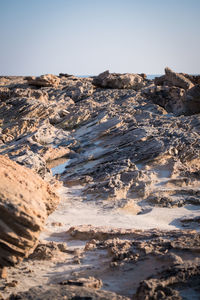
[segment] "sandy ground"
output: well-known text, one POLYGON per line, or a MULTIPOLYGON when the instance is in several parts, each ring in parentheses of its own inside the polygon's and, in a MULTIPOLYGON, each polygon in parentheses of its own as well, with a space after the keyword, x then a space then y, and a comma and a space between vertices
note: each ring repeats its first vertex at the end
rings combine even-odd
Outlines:
POLYGON ((55 212, 49 216, 44 230, 40 236, 40 241, 45 243, 52 242, 63 243, 69 251, 56 253, 50 260, 25 260, 16 268, 9 268, 7 282, 13 283, 13 287, 9 287, 3 289, 2 294, 7 296, 12 292, 24 291, 34 286, 40 286, 46 284, 56 283, 74 276, 93 276, 100 277, 104 284, 103 288, 112 291, 130 296, 135 292, 137 286, 144 276, 151 275, 155 267, 162 267, 162 261, 158 264, 158 262, 154 265, 152 256, 151 261, 146 261, 138 266, 130 266, 120 270, 112 270, 108 271, 107 267, 109 260, 105 251, 100 251, 83 253, 87 241, 75 240, 66 231, 71 227, 77 225, 82 225, 105 226, 109 228, 141 229, 145 230, 155 228, 162 230, 169 230, 180 229, 181 225, 178 219, 182 217, 200 216, 198 207, 190 205, 179 208, 146 208, 146 213, 136 214, 142 209, 133 204, 125 209, 109 210, 102 207, 96 206, 91 202, 84 202, 81 196, 82 186, 75 186, 71 188, 64 187, 60 188, 61 202, 55 212), (137 271, 137 279, 133 276, 137 271))

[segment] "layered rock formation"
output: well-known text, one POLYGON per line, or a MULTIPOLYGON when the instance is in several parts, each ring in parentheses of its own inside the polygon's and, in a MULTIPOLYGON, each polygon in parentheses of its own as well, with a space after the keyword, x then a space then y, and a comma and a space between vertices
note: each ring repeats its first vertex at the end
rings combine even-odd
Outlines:
POLYGON ((199 76, 194 76, 186 74, 177 73, 168 68, 165 68, 165 75, 155 78, 154 82, 157 87, 153 87, 145 92, 149 95, 156 104, 163 106, 168 112, 171 112, 177 115, 185 114, 186 115, 190 115, 195 114, 200 112, 200 108, 199 102, 200 104, 199 89, 199 76))
MULTIPOLYGON (((5 155, 14 161, 35 171, 49 182, 54 181, 54 174, 64 185, 65 202, 69 204, 65 211, 62 203, 58 216, 72 207, 81 215, 81 204, 92 204, 91 215, 98 207, 98 213, 103 212, 104 221, 108 214, 117 213, 120 221, 121 214, 129 214, 130 223, 134 217, 139 221, 141 215, 143 223, 149 218, 157 229, 144 230, 110 228, 85 225, 81 227, 74 226, 68 231, 62 225, 63 220, 53 220, 54 224, 60 224, 60 232, 56 232, 49 239, 79 240, 81 245, 85 242, 84 250, 77 249, 71 250, 58 244, 46 244, 41 242, 32 256, 25 261, 23 266, 33 266, 31 262, 40 259, 40 266, 45 261, 46 272, 40 269, 35 270, 44 288, 36 287, 24 292, 22 283, 17 286, 11 299, 35 299, 38 294, 43 299, 50 297, 61 299, 68 297, 87 297, 93 299, 124 299, 132 297, 136 299, 180 299, 189 285, 195 297, 198 293, 199 271, 199 235, 196 231, 199 225, 200 183, 200 152, 199 77, 175 72, 166 67, 165 75, 153 80, 147 80, 143 74, 121 74, 105 72, 93 78, 81 78, 66 74, 55 76, 42 76, 38 78, 8 77, 0 80, 0 149, 2 165, 1 195, 2 199, 1 245, 3 254, 0 258, 1 266, 13 264, 29 254, 35 246, 38 235, 43 226, 48 212, 52 212, 58 199, 49 189, 49 185, 30 171, 9 160, 5 155), (180 230, 164 231, 158 228, 165 218, 173 209, 177 209, 167 228, 175 228, 180 230), (59 283, 57 277, 62 276, 56 268, 70 264, 70 272, 65 269, 63 285, 59 283), (95 284, 102 281, 103 288, 117 293, 98 291, 84 284, 95 284), (161 214, 157 225, 154 219, 154 210, 161 214), (43 279, 53 275, 50 286, 43 279), (183 218, 180 211, 184 212, 188 215, 183 218), (91 276, 96 278, 90 282, 91 276), (61 255, 58 251, 64 249, 61 255), (72 272, 77 267, 77 272, 72 272), (76 286, 68 286, 72 283, 76 286)), ((29 287, 36 285, 36 274, 31 275, 33 280, 29 287)), ((4 284, 10 287, 16 283, 12 281, 4 284)), ((17 275, 13 276, 13 281, 17 280, 17 275)))
POLYGON ((30 170, 23 167, 3 156, 0 156, 0 220, 1 218, 0 227, 0 266, 1 268, 5 266, 13 265, 29 255, 34 249, 37 243, 38 237, 40 232, 43 228, 47 215, 51 213, 57 206, 59 199, 57 195, 52 191, 50 186, 30 170))

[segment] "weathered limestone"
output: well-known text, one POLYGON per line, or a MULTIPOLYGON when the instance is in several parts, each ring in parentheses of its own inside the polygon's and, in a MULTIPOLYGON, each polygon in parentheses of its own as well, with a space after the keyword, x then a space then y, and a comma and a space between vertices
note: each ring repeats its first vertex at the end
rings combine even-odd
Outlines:
POLYGON ((166 67, 165 70, 165 77, 167 81, 171 82, 172 85, 175 86, 182 88, 186 90, 193 87, 194 86, 192 82, 188 79, 182 75, 171 70, 170 68, 166 67))
POLYGON ((105 71, 94 78, 93 83, 94 85, 105 88, 122 89, 132 89, 137 90, 145 86, 144 79, 143 77, 137 74, 131 74, 127 73, 125 74, 109 73, 109 71, 105 71))
POLYGON ((50 86, 57 87, 59 85, 60 81, 59 77, 56 76, 51 74, 45 74, 47 75, 42 75, 38 77, 26 77, 26 81, 27 80, 29 85, 31 85, 41 87, 52 87, 50 86))
POLYGON ((3 156, 0 156, 0 221, 0 267, 12 265, 20 261, 23 257, 27 257, 33 250, 37 243, 38 236, 43 227, 48 214, 52 212, 56 207, 59 201, 58 197, 52 190, 49 185, 45 182, 37 175, 30 170, 23 167, 3 156))
POLYGON ((182 88, 185 90, 192 88, 198 79, 199 78, 193 78, 193 76, 181 73, 177 73, 171 70, 170 68, 166 67, 165 70, 165 75, 158 77, 157 76, 154 80, 155 85, 161 85, 177 87, 182 88))
POLYGON ((71 98, 72 99, 76 102, 77 102, 88 97, 92 95, 94 90, 94 87, 90 81, 82 81, 79 79, 74 81, 69 79, 66 86, 63 87, 63 92, 65 95, 66 96, 71 98))

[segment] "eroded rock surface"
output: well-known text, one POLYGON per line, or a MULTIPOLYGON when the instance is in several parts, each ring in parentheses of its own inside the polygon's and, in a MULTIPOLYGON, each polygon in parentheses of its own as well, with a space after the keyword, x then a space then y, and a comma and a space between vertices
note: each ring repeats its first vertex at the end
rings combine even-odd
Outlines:
POLYGON ((144 78, 145 77, 138 74, 131 74, 127 73, 125 74, 109 73, 109 71, 105 71, 94 78, 93 82, 96 86, 104 88, 123 89, 132 89, 137 90, 145 86, 144 78))
POLYGON ((52 212, 57 206, 59 199, 57 195, 53 192, 48 184, 30 170, 23 167, 3 156, 0 156, 0 217, 1 221, 0 226, 0 267, 11 265, 13 265, 18 262, 23 258, 29 255, 36 245, 39 234, 43 227, 48 214, 52 212))
POLYGON ((52 299, 59 300, 70 299, 79 300, 77 299, 98 300, 111 300, 109 299, 118 300, 128 300, 129 298, 122 296, 118 295, 114 293, 102 290, 100 291, 96 291, 92 289, 81 287, 73 287, 57 286, 53 286, 53 285, 49 287, 42 287, 34 288, 30 289, 30 291, 22 293, 20 293, 16 295, 11 295, 8 300, 23 300, 27 299, 34 300, 39 297, 39 299, 43 300, 52 299))
MULTIPOLYGON (((65 209, 64 203, 58 208, 61 219, 51 219, 52 226, 47 223, 47 242, 41 241, 31 256, 15 269, 8 268, 8 281, 0 282, 1 289, 7 297, 14 291, 16 299, 35 299, 39 294, 42 299, 71 297, 87 297, 93 299, 137 299, 180 299, 191 290, 195 298, 198 294, 199 274, 199 236, 200 174, 200 152, 199 77, 186 74, 180 74, 166 68, 165 75, 153 80, 146 79, 144 74, 112 74, 105 72, 94 78, 82 78, 62 73, 58 78, 41 76, 37 79, 29 79, 22 77, 5 77, 0 80, 0 153, 7 156, 18 163, 36 171, 42 178, 55 184, 55 177, 63 183, 64 199, 74 215, 74 223, 79 224, 79 219, 83 205, 93 205, 93 209, 84 211, 85 226, 71 226, 62 214, 65 209), (128 215, 130 222, 150 219, 156 228, 150 223, 147 231, 126 228, 118 229, 116 225, 121 219, 122 213, 128 215), (108 214, 116 213, 115 228, 88 225, 87 212, 94 214, 102 214, 102 226, 108 214), (160 230, 161 223, 164 229, 167 214, 173 215, 166 227, 174 230, 160 230), (93 288, 99 282, 103 283, 102 291, 97 291, 93 288), (25 292, 23 279, 28 284, 25 292), (159 224, 153 219, 156 215, 159 224), (79 215, 75 215, 76 206, 79 215), (179 211, 185 213, 184 218, 179 211), (117 293, 111 294, 105 290, 117 293)), ((48 212, 52 211, 57 200, 51 198, 47 192, 48 201, 42 200, 37 211, 42 213, 31 216, 39 232, 27 227, 27 232, 21 224, 13 229, 10 219, 6 220, 10 231, 2 231, 7 242, 13 247, 16 257, 24 257, 34 245, 48 212)), ((23 213, 26 208, 34 212, 36 192, 28 204, 20 205, 21 197, 17 190, 16 212, 23 213)), ((19 188, 25 181, 24 177, 18 184, 19 188)))
POLYGON ((42 75, 39 77, 27 77, 26 80, 27 80, 29 85, 37 86, 41 87, 45 87, 58 86, 60 81, 60 80, 57 76, 50 74, 45 74, 47 75, 42 75))

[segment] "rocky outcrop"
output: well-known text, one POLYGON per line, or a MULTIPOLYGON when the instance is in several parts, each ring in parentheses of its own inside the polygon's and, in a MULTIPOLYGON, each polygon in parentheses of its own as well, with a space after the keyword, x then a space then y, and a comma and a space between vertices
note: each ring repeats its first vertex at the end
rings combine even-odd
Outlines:
POLYGON ((51 74, 45 74, 47 75, 42 75, 38 77, 26 77, 26 79, 29 85, 31 85, 41 87, 57 87, 59 85, 60 81, 59 77, 56 76, 51 74))
POLYGON ((171 70, 170 68, 166 67, 165 70, 165 79, 171 83, 174 86, 182 88, 186 90, 192 88, 194 86, 192 82, 188 79, 182 75, 171 70))
POLYGON ((155 83, 155 85, 164 85, 177 87, 182 88, 185 90, 187 90, 193 87, 194 85, 189 76, 187 76, 187 77, 180 73, 177 73, 171 70, 170 68, 166 67, 165 70, 165 75, 164 75, 160 77, 156 77, 154 81, 155 83))
MULTIPOLYGON (((155 297, 159 298, 178 297, 179 287, 185 289, 184 282, 179 279, 185 274, 186 281, 195 293, 196 287, 193 283, 199 275, 197 271, 199 264, 199 232, 184 229, 199 229, 199 213, 197 207, 200 203, 200 145, 199 141, 200 117, 198 111, 199 87, 196 83, 198 78, 168 71, 156 84, 150 80, 146 80, 144 75, 103 73, 95 78, 82 78, 74 76, 60 76, 59 86, 54 87, 46 86, 40 88, 28 85, 24 78, 8 77, 8 83, 0 88, 0 153, 21 164, 29 167, 51 182, 53 174, 65 184, 61 191, 62 197, 68 200, 58 208, 61 209, 49 218, 46 231, 41 235, 49 243, 41 242, 30 257, 21 264, 7 270, 11 282, 0 281, 0 290, 8 297, 7 286, 19 294, 12 297, 28 297, 37 298, 38 294, 45 299, 51 295, 53 299, 65 297, 97 297, 97 291, 92 288, 99 285, 99 281, 90 278, 94 276, 102 281, 106 289, 113 289, 119 294, 131 297, 155 297), (127 228, 131 224, 137 228, 160 228, 151 230, 117 229, 120 225, 127 228), (23 284, 26 280, 27 290, 32 286, 43 285, 25 292, 23 284), (186 271, 182 273, 176 272, 177 265, 186 271), (168 267, 175 276, 175 281, 169 276, 168 267), (90 225, 76 226, 76 224, 88 224, 90 220, 95 227, 90 225), (97 224, 104 224, 108 226, 99 228, 97 224), (67 241, 68 249, 61 241, 67 241), (188 271, 188 266, 192 267, 193 272, 188 271), (167 282, 162 279, 166 274, 167 282), (187 218, 182 218, 185 211, 187 218), (14 288, 17 280, 19 286, 14 288), (55 240, 60 242, 56 243, 49 242, 55 240), (177 230, 165 231, 172 228, 177 230)), ((14 203, 14 210, 9 203, 4 205, 8 216, 12 215, 12 223, 10 217, 2 218, 1 249, 9 256, 7 263, 14 263, 32 251, 47 214, 55 200, 48 195, 38 204, 37 199, 43 197, 40 192, 44 188, 36 189, 37 184, 29 172, 23 178, 18 170, 17 187, 9 189, 9 193, 19 194, 19 201, 14 203), (25 187, 26 177, 29 181, 25 187)), ((6 163, 6 177, 10 181, 10 165, 6 163)), ((119 296, 104 293, 102 297, 112 299, 119 296)), ((1 276, 5 278, 5 273, 0 271, 1 276)))
POLYGON ((155 78, 154 82, 156 86, 149 87, 143 90, 143 93, 151 97, 152 101, 166 109, 169 112, 171 112, 177 115, 182 115, 180 114, 189 115, 196 114, 200 112, 200 85, 195 83, 198 82, 198 76, 194 76, 185 74, 177 73, 174 72, 168 68, 165 69, 166 74, 160 77, 155 78))
POLYGON ((172 113, 176 115, 187 114, 188 112, 188 108, 186 102, 186 93, 184 89, 178 87, 172 86, 154 86, 143 90, 143 94, 150 98, 155 104, 159 105, 164 108, 167 112, 172 113))
POLYGON ((127 73, 125 74, 109 73, 109 71, 105 71, 94 78, 93 83, 95 85, 99 87, 105 88, 120 89, 132 89, 137 90, 145 86, 143 75, 141 76, 137 74, 131 74, 127 73))
POLYGON ((18 262, 23 258, 28 256, 33 250, 37 243, 38 236, 43 227, 48 214, 52 212, 56 207, 59 201, 58 197, 52 190, 49 185, 45 182, 37 175, 30 170, 23 167, 3 156, 0 156, 0 220, 1 218, 0 227, 0 267, 2 267, 16 264, 18 262))

